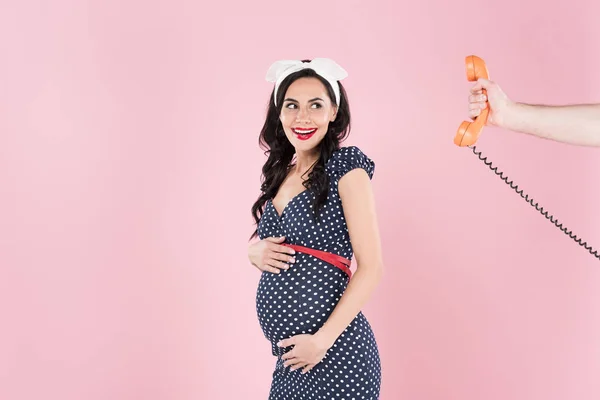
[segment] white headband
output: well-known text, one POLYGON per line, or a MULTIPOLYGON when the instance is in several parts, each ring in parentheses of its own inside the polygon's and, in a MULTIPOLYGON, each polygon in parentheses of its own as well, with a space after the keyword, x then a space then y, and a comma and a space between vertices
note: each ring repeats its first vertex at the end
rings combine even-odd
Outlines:
POLYGON ((296 60, 281 60, 272 64, 267 73, 266 78, 267 82, 275 82, 275 89, 274 102, 277 106, 277 92, 280 84, 286 77, 295 72, 305 69, 312 69, 319 75, 329 82, 335 94, 336 100, 336 104, 340 106, 340 91, 338 81, 347 77, 348 73, 340 66, 332 60, 327 58, 315 58, 310 62, 306 63, 296 60))

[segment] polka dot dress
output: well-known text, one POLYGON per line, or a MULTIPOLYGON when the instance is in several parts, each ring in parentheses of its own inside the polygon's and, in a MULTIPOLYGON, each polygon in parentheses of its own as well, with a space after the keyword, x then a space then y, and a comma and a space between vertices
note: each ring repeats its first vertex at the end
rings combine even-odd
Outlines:
MULTIPOLYGON (((281 340, 299 334, 309 334, 317 332, 332 312, 347 286, 349 279, 343 271, 310 255, 296 252, 296 261, 289 269, 278 274, 263 272, 259 282, 256 297, 257 316, 264 335, 271 342, 272 354, 277 357, 271 383, 269 400, 375 400, 379 399, 381 380, 381 369, 378 348, 372 329, 361 311, 339 337, 321 362, 306 374, 302 374, 302 369, 291 371, 289 367, 284 367, 281 356, 292 348, 278 348, 277 343, 281 340)), ((320 212, 320 222, 315 222, 312 217, 312 202, 314 195, 307 189, 291 199, 280 215, 269 200, 258 226, 259 239, 272 236, 286 236, 286 242, 333 253, 351 260, 353 252, 338 190, 339 179, 354 168, 363 168, 372 179, 375 165, 358 147, 351 146, 338 149, 326 164, 326 171, 330 178, 330 185, 327 202, 320 212)))

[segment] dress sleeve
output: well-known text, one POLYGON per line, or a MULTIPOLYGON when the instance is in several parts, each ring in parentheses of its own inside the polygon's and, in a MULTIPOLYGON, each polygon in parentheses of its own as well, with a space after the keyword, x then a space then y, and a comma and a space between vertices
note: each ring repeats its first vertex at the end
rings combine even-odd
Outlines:
POLYGON ((357 168, 361 168, 366 171, 370 179, 372 179, 374 174, 375 165, 374 161, 367 156, 356 146, 350 146, 348 147, 343 147, 334 153, 331 158, 329 164, 329 168, 336 181, 338 181, 347 173, 357 168))

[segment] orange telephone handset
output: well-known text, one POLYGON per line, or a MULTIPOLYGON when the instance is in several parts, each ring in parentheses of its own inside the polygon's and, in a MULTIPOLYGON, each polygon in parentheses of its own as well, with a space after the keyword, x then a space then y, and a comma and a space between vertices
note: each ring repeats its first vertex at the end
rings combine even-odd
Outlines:
MULTIPOLYGON (((473 122, 465 121, 460 125, 453 142, 459 147, 470 146, 476 143, 483 128, 486 124, 489 113, 489 106, 487 106, 473 122)), ((471 54, 465 58, 467 78, 470 81, 476 81, 480 78, 489 79, 489 74, 484 61, 480 58, 471 54)), ((486 90, 483 88, 483 94, 487 94, 486 90)))

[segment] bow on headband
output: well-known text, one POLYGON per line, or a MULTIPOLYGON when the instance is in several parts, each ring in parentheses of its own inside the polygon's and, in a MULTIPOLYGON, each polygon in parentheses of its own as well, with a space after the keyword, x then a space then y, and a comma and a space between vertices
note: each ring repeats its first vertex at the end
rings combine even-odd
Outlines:
POLYGON ((340 93, 338 81, 347 77, 348 73, 340 66, 331 59, 323 58, 315 58, 310 62, 306 63, 296 60, 283 60, 273 63, 269 69, 266 76, 266 81, 275 83, 275 92, 274 101, 277 106, 277 92, 280 84, 286 77, 295 72, 305 69, 311 69, 329 82, 335 94, 336 99, 336 103, 339 107, 340 101, 340 93))

